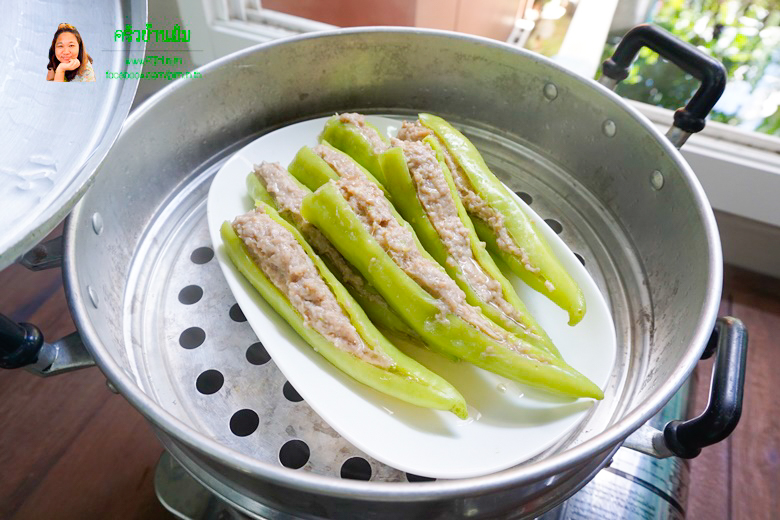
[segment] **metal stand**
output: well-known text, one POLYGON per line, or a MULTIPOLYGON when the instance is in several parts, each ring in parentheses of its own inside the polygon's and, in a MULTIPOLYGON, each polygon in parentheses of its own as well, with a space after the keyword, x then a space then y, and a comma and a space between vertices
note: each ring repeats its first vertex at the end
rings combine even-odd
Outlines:
POLYGON ((156 467, 154 483, 156 494, 162 505, 176 517, 185 520, 244 520, 249 518, 232 507, 207 490, 184 470, 166 450, 162 455, 156 467))
MULTIPOLYGON (((659 459, 625 448, 620 448, 607 467, 600 471, 592 481, 567 501, 541 516, 538 520, 602 519, 607 520, 684 520, 688 490, 689 466, 687 460, 675 457, 659 459)), ((178 518, 190 520, 244 520, 250 518, 208 491, 185 471, 168 453, 164 452, 157 465, 155 477, 155 489, 160 502, 178 518)), ((671 420, 687 416, 690 395, 692 387, 689 380, 660 412, 647 424, 659 428, 671 420)))

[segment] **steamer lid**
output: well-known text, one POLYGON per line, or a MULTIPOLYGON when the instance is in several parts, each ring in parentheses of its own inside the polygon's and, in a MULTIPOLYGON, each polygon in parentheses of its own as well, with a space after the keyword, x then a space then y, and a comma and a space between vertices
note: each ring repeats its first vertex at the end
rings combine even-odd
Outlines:
POLYGON ((8 59, 0 69, 0 269, 5 268, 33 247, 62 221, 90 185, 97 168, 117 138, 134 99, 139 79, 107 79, 106 72, 140 72, 147 43, 115 41, 115 32, 129 24, 134 29, 144 29, 147 21, 147 0, 135 0, 99 2, 90 5, 74 0, 51 3, 31 3, 18 0, 16 7, 4 9, 0 22, 0 47, 7 50, 8 59), (46 81, 48 54, 53 35, 62 21, 73 25, 81 35, 85 49, 92 57, 96 81, 85 83, 59 83, 46 81))

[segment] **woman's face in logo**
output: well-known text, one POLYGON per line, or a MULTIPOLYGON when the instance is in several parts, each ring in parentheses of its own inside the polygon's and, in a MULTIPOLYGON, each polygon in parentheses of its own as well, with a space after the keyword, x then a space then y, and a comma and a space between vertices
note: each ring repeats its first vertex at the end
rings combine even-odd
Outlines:
POLYGON ((79 48, 78 42, 74 34, 67 32, 63 32, 58 36, 55 47, 55 56, 60 62, 65 63, 73 59, 78 58, 79 48))

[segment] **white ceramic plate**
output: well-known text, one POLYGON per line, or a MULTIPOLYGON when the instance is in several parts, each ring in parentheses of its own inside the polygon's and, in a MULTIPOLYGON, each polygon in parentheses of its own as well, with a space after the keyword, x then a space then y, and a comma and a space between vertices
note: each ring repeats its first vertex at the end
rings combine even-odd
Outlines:
MULTIPOLYGON (((308 404, 332 427, 355 446, 376 459, 400 470, 420 475, 439 478, 463 478, 488 474, 517 465, 548 448, 577 426, 596 402, 588 399, 569 400, 548 395, 465 363, 455 363, 418 348, 414 357, 449 381, 462 393, 469 405, 470 418, 464 421, 450 413, 420 408, 394 399, 356 382, 336 369, 311 349, 273 310, 233 266, 221 245, 220 228, 222 223, 250 210, 252 205, 245 188, 245 180, 253 165, 264 160, 288 165, 302 145, 314 146, 326 120, 322 118, 291 125, 265 135, 235 153, 215 176, 208 197, 208 223, 217 258, 227 281, 246 318, 278 367, 308 404)), ((583 320, 573 328, 567 325, 567 313, 514 277, 510 279, 530 311, 553 340, 566 361, 601 387, 605 387, 614 363, 616 344, 613 322, 603 297, 585 269, 558 236, 526 205, 521 201, 564 265, 584 291, 588 310, 583 320)), ((366 118, 381 131, 394 135, 399 125, 397 120, 374 116, 366 118)))

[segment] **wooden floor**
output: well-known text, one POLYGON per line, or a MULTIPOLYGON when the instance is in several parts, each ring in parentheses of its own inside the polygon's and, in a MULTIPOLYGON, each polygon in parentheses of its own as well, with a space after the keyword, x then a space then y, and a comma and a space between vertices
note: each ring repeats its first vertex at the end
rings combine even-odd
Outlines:
MULTIPOLYGON (((96 367, 42 380, 24 371, 0 371, 0 519, 151 519, 171 517, 156 500, 153 485, 154 468, 162 450, 147 423, 123 398, 108 391, 104 377, 96 367)), ((692 480, 687 510, 690 519, 734 519, 767 520, 780 518, 780 400, 776 393, 780 388, 780 281, 732 268, 726 269, 721 312, 741 318, 749 329, 750 342, 746 396, 741 423, 730 439, 706 450, 692 462, 692 480)), ((57 338, 74 330, 64 297, 59 270, 31 273, 16 265, 0 273, 0 312, 19 320, 39 324, 47 338, 57 338)), ((711 362, 701 362, 697 399, 701 406, 705 405, 711 362)))

